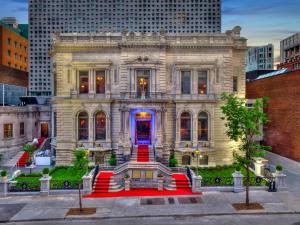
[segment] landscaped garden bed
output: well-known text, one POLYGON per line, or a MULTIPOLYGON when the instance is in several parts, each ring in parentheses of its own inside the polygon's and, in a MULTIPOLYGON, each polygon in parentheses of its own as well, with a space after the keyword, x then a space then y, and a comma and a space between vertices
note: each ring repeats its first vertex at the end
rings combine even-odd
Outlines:
MULTIPOLYGON (((200 168, 198 169, 198 173, 202 178, 202 186, 232 186, 233 184, 233 179, 232 175, 235 171, 236 169, 236 165, 230 165, 228 166, 221 166, 204 168, 200 168)), ((250 186, 265 186, 267 182, 266 181, 266 180, 256 176, 251 170, 250 175, 250 186)), ((245 184, 246 174, 246 169, 245 167, 241 167, 241 173, 244 177, 244 182, 245 184)), ((193 167, 194 172, 197 173, 197 169, 193 167)))

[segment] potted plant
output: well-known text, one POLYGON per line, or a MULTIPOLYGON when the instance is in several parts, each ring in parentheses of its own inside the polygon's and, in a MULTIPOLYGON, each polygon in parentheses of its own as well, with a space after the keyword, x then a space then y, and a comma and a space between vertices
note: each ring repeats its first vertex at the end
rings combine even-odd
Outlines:
POLYGON ((280 174, 281 172, 282 174, 283 168, 281 165, 276 165, 276 173, 280 174))
POLYGON ((1 177, 2 181, 7 181, 7 176, 8 174, 6 170, 2 170, 1 173, 1 177))
POLYGON ((175 166, 179 163, 178 162, 175 156, 175 153, 172 153, 169 160, 169 166, 172 167, 177 167, 175 166))
POLYGON ((49 176, 49 171, 50 173, 49 168, 44 168, 42 172, 44 178, 48 178, 49 176))
POLYGON ((26 167, 28 167, 32 165, 32 160, 30 159, 29 158, 26 162, 26 167))
POLYGON ((241 173, 241 167, 238 163, 235 168, 235 172, 237 173, 241 173))
POLYGON ((116 155, 115 153, 112 153, 110 158, 109 161, 108 160, 110 166, 116 166, 117 162, 116 155))
POLYGON ((125 180, 129 180, 130 178, 129 174, 127 172, 124 177, 125 180))

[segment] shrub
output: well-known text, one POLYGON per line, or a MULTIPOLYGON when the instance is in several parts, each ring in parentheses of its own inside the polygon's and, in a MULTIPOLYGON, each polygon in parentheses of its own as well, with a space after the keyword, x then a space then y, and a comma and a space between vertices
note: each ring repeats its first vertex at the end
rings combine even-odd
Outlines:
POLYGON ((78 148, 73 151, 73 154, 75 158, 73 162, 74 166, 74 173, 81 170, 87 172, 88 170, 88 161, 89 163, 88 157, 89 153, 87 149, 82 148, 78 148))
POLYGON ((240 165, 236 165, 235 170, 239 172, 241 171, 241 166, 240 165))
POLYGON ((8 174, 6 170, 2 170, 1 173, 1 177, 6 177, 8 174))
POLYGON ((178 162, 175 156, 175 153, 172 153, 170 156, 169 162, 169 166, 171 167, 175 167, 178 163, 178 162))
POLYGON ((280 165, 276 165, 276 171, 282 171, 283 169, 284 168, 280 165))
POLYGON ((109 165, 112 166, 116 166, 117 162, 116 155, 114 152, 111 154, 111 156, 109 160, 109 165))
POLYGON ((126 173, 124 177, 126 178, 124 179, 129 179, 130 177, 128 173, 126 173))
POLYGON ((42 172, 44 176, 45 175, 48 175, 50 171, 49 172, 49 168, 44 168, 42 172))

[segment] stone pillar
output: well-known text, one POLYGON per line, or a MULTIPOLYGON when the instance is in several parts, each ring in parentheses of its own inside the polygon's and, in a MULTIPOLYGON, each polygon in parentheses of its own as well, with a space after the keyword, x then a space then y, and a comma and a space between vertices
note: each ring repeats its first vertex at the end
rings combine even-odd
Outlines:
POLYGON ((89 70, 89 97, 92 98, 93 98, 96 92, 95 91, 95 72, 96 74, 95 70, 89 70))
POLYGON ((282 173, 277 172, 273 174, 275 178, 275 183, 277 191, 281 191, 286 190, 287 186, 286 188, 286 184, 285 179, 286 181, 286 175, 282 173))
POLYGON ((163 191, 164 187, 164 179, 163 178, 159 178, 158 181, 158 191, 163 191))
POLYGON ((49 177, 44 177, 40 178, 41 185, 40 188, 40 195, 43 196, 49 196, 50 188, 50 182, 52 178, 52 177, 47 176, 49 177))
POLYGON ((88 194, 92 193, 92 176, 90 175, 86 175, 82 177, 83 181, 83 194, 88 194))
POLYGON ((1 177, 3 178, 0 178, 0 198, 2 197, 6 197, 8 192, 8 182, 7 178, 3 177, 5 178, 1 177))
POLYGON ((125 179, 124 184, 125 182, 125 191, 130 191, 130 179, 125 179))
POLYGON ((202 176, 198 175, 200 176, 193 175, 192 180, 193 178, 192 188, 192 192, 199 192, 202 184, 202 176))
POLYGON ((93 143, 94 139, 94 134, 95 136, 94 131, 94 115, 90 114, 92 115, 89 114, 89 128, 88 126, 89 134, 88 140, 89 142, 89 147, 91 147, 90 144, 93 143))
POLYGON ((196 115, 191 115, 192 117, 192 142, 193 147, 197 147, 198 145, 198 136, 197 138, 198 134, 197 136, 198 130, 198 123, 197 125, 198 118, 198 114, 194 114, 196 115))
POLYGON ((232 174, 234 182, 234 187, 233 191, 236 193, 245 191, 244 190, 243 183, 243 175, 239 172, 236 171, 236 172, 232 174))

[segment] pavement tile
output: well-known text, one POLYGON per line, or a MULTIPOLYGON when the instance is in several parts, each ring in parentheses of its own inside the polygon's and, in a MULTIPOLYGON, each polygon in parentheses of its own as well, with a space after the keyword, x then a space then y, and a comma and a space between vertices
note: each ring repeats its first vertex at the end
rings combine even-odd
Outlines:
POLYGON ((8 221, 23 208, 26 204, 1 204, 0 207, 0 222, 4 222, 8 221))
POLYGON ((69 208, 61 208, 57 209, 53 208, 44 208, 40 209, 36 208, 30 209, 31 208, 27 208, 22 210, 21 211, 11 218, 11 220, 16 221, 30 220, 49 219, 61 219, 65 218, 67 211, 68 213, 69 208))

